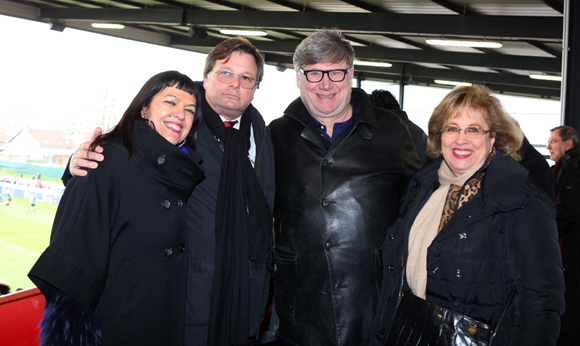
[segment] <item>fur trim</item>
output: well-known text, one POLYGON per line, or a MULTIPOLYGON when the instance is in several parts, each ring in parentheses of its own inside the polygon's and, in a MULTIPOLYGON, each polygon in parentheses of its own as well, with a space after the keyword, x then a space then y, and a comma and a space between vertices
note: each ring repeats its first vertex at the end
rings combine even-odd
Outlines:
POLYGON ((50 300, 47 304, 43 314, 43 318, 39 325, 41 330, 40 334, 41 346, 101 346, 101 330, 102 320, 89 309, 68 295, 58 290, 54 289, 50 300))

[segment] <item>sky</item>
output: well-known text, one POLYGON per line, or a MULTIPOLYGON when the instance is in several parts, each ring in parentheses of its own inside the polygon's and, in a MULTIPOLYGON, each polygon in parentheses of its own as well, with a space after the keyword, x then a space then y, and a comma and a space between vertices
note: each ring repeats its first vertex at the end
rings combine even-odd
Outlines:
MULTIPOLYGON (((136 42, 67 28, 62 32, 49 30, 48 24, 14 18, 0 15, 0 96, 0 127, 60 128, 66 131, 89 131, 98 125, 114 126, 141 86, 152 76, 165 70, 177 70, 189 76, 194 80, 201 80, 206 55, 177 49, 136 42)), ((545 145, 551 128, 560 125, 560 101, 497 95, 507 110, 519 123, 532 144, 545 145)), ((287 105, 299 96, 295 72, 291 69, 279 73, 273 66, 266 65, 264 79, 256 93, 253 104, 263 115, 267 123, 281 116, 287 105)), ((410 119, 426 131, 429 117, 433 110, 449 90, 430 87, 406 86, 403 107, 410 119)), ((386 89, 398 97, 399 85, 363 81, 363 89, 369 93, 376 89, 386 89)))

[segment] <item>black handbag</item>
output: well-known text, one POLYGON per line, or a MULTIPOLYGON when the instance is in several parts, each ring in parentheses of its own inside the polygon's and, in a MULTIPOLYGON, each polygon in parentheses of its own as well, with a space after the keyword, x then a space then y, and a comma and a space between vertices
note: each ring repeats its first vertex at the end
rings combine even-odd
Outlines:
POLYGON ((396 312, 394 321, 386 341, 386 346, 491 346, 500 324, 515 294, 515 288, 511 294, 507 304, 495 328, 470 317, 449 309, 429 302, 414 295, 410 292, 400 292, 400 300, 396 312))

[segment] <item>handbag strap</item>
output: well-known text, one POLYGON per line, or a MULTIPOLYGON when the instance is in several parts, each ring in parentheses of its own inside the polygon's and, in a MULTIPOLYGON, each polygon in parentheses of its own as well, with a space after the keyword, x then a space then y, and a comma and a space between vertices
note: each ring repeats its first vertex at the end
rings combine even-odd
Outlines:
POLYGON ((514 287, 511 293, 507 303, 501 316, 493 332, 492 333, 492 338, 494 338, 507 311, 514 297, 516 292, 516 288, 514 287))

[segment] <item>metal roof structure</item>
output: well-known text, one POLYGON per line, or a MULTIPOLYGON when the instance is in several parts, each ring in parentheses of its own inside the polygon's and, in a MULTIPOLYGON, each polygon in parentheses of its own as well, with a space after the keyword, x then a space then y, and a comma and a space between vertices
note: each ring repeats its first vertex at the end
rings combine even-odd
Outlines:
POLYGON ((561 75, 564 28, 564 0, 0 0, 0 14, 51 23, 52 30, 63 30, 67 27, 197 52, 206 53, 222 40, 230 37, 219 32, 224 29, 249 29, 266 31, 266 37, 247 36, 264 55, 266 63, 277 66, 281 70, 292 67, 292 53, 301 40, 320 28, 339 28, 354 46, 358 60, 391 63, 392 67, 355 66, 355 77, 359 80, 376 80, 396 83, 433 86, 437 79, 484 83, 499 93, 556 99, 560 98, 561 82, 530 79, 529 74, 561 75), (426 39, 447 39, 497 41, 504 45, 500 48, 480 48, 432 46, 426 43, 426 39), (92 28, 91 23, 117 23, 126 26, 121 30, 92 28))

